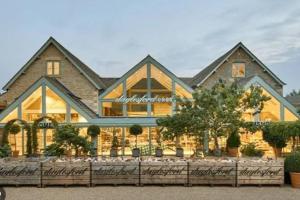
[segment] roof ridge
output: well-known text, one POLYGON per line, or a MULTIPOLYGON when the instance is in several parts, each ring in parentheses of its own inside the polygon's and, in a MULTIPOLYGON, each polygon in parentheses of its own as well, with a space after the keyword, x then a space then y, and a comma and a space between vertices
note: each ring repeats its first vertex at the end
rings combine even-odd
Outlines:
POLYGON ((243 48, 249 56, 254 58, 258 63, 261 67, 262 67, 278 82, 282 84, 286 84, 281 80, 266 66, 241 42, 238 42, 235 46, 226 52, 221 56, 216 59, 194 76, 192 81, 191 82, 191 86, 194 87, 200 84, 208 78, 214 70, 222 64, 228 56, 229 56, 235 51, 239 48, 243 48))

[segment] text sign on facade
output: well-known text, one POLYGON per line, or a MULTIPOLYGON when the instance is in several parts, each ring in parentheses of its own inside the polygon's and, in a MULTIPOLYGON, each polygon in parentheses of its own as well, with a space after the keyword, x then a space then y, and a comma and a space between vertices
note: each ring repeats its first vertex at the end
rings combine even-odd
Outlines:
POLYGON ((137 97, 139 96, 135 95, 131 97, 126 97, 122 96, 116 99, 115 98, 115 102, 124 103, 149 103, 147 102, 154 103, 160 103, 173 102, 174 100, 174 98, 170 97, 159 97, 157 96, 152 98, 148 98, 147 95, 141 96, 143 97, 137 97))

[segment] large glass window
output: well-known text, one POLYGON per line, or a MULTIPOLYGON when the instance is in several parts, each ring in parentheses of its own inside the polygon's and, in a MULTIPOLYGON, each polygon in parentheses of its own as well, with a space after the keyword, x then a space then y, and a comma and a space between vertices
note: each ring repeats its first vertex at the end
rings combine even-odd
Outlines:
POLYGON ((110 150, 112 146, 113 137, 116 136, 119 144, 117 148, 118 150, 118 155, 122 155, 122 128, 117 127, 113 127, 111 128, 101 128, 101 131, 100 136, 98 139, 98 153, 101 155, 105 156, 109 156, 110 154, 110 150))
MULTIPOLYGON (((150 155, 151 153, 149 142, 149 137, 148 128, 146 127, 143 128, 143 133, 137 137, 137 140, 138 148, 140 148, 141 155, 150 155)), ((136 137, 132 135, 130 135, 129 130, 129 128, 125 128, 125 143, 124 154, 127 155, 132 155, 132 149, 135 148, 135 143, 136 137)))
POLYGON ((53 92, 50 88, 46 87, 46 110, 47 116, 54 118, 56 121, 61 122, 65 122, 66 118, 66 104, 57 94, 53 92))
POLYGON ((71 109, 71 122, 87 122, 87 120, 75 110, 72 108, 71 109))
POLYGON ((11 120, 14 119, 18 118, 18 113, 17 108, 15 109, 11 112, 3 119, 2 118, 1 123, 6 123, 11 120))
POLYGON ((42 115, 42 87, 40 87, 36 90, 28 97, 22 102, 22 119, 26 121, 31 122, 41 117, 42 115))
POLYGON ((299 119, 296 115, 292 113, 289 109, 285 108, 284 111, 284 120, 287 121, 295 121, 299 119))
POLYGON ((261 113, 260 114, 260 121, 280 121, 280 102, 269 93, 267 91, 263 90, 263 94, 267 95, 268 96, 272 98, 269 101, 265 102, 264 107, 261 113))
MULTIPOLYGON (((32 122, 41 117, 42 117, 42 87, 39 87, 26 98, 21 102, 21 107, 22 119, 28 122, 32 122)), ((59 122, 66 122, 67 110, 67 103, 58 95, 52 90, 46 86, 46 95, 45 100, 46 102, 45 115, 53 118, 59 122)), ((88 121, 73 108, 71 108, 71 122, 86 122, 88 121)), ((10 120, 18 118, 18 108, 15 108, 12 112, 8 114, 5 118, 1 120, 1 123, 5 123, 10 120)))
POLYGON ((173 114, 172 113, 172 105, 173 95, 180 96, 178 97, 192 98, 192 94, 180 85, 173 80, 161 70, 157 67, 150 63, 150 69, 146 70, 148 65, 145 64, 125 80, 125 84, 120 83, 116 88, 111 91, 101 99, 102 113, 103 116, 123 116, 123 109, 126 108, 126 112, 125 115, 131 117, 143 117, 152 116, 159 117, 173 114), (172 93, 173 84, 175 84, 175 88, 174 94, 172 93), (122 94, 122 90, 123 91, 126 84, 126 93, 122 94), (120 102, 119 97, 123 97, 120 102), (150 74, 147 77, 147 72, 150 74))
POLYGON ((123 116, 123 103, 115 102, 103 102, 102 105, 102 115, 105 116, 123 116))

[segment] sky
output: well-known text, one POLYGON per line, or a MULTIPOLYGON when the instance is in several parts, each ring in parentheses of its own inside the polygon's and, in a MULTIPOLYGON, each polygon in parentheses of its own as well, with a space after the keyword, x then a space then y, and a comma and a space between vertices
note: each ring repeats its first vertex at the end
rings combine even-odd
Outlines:
POLYGON ((283 81, 287 84, 284 88, 284 94, 288 93, 294 89, 300 89, 300 0, 294 0, 238 0, 212 0, 208 1, 196 0, 150 0, 122 0, 100 1, 88 0, 84 1, 74 0, 54 0, 48 1, 32 0, 20 1, 14 0, 6 1, 0 0, 0 88, 25 64, 50 36, 54 38, 95 71, 102 77, 119 77, 149 54, 178 76, 183 77, 192 77, 239 42, 243 42, 249 49, 283 81))

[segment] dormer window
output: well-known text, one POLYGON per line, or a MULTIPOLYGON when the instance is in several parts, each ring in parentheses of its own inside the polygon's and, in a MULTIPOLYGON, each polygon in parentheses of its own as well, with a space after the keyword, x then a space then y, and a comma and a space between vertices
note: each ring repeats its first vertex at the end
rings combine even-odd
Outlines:
POLYGON ((232 77, 235 78, 241 77, 245 77, 245 63, 233 63, 232 66, 232 77))
POLYGON ((60 74, 60 62, 58 61, 47 61, 47 75, 54 76, 56 76, 60 74))

